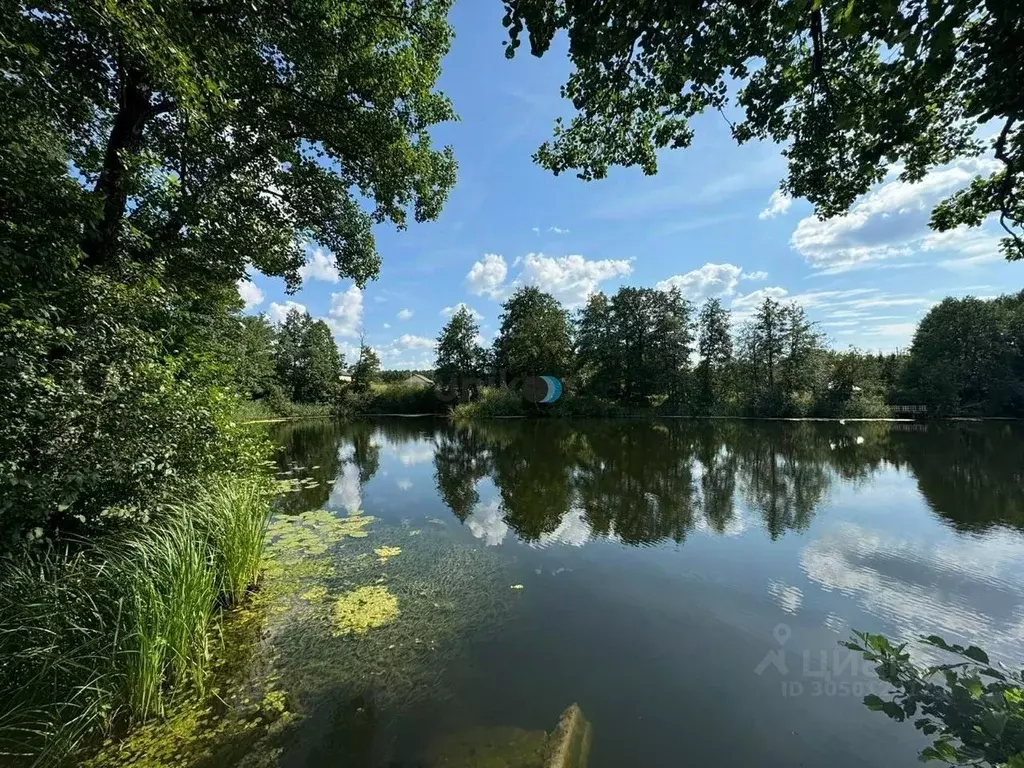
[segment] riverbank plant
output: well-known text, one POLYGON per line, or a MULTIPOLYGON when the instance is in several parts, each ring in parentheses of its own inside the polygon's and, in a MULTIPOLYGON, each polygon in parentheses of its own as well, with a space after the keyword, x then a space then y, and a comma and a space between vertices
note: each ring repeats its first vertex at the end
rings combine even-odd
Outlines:
POLYGON ((9 553, 0 560, 0 688, 6 692, 0 704, 0 754, 38 765, 60 764, 106 731, 164 714, 170 702, 184 692, 203 691, 210 671, 221 608, 237 604, 257 578, 273 486, 263 478, 217 478, 185 497, 163 506, 147 524, 88 541, 34 551, 9 553))
POLYGON ((913 661, 905 643, 897 645, 884 636, 856 631, 852 640, 840 643, 849 649, 861 653, 866 660, 877 664, 876 675, 891 687, 890 695, 884 698, 874 694, 865 697, 864 704, 873 711, 879 711, 896 721, 912 720, 918 730, 935 740, 920 752, 920 759, 961 766, 991 766, 995 768, 1024 768, 1024 671, 993 663, 986 652, 980 647, 951 644, 939 636, 923 637, 924 645, 947 656, 945 663, 924 667, 913 661))

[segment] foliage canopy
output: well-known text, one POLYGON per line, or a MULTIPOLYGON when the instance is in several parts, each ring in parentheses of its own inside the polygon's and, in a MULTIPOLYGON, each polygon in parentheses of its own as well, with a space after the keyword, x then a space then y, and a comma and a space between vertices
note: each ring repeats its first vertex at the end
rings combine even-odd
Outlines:
POLYGON ((1008 234, 1002 246, 1008 260, 1024 258, 1024 58, 1024 7, 1011 0, 907 0, 767 0, 763 2, 697 0, 685 3, 668 0, 504 0, 509 39, 506 55, 512 59, 526 32, 533 55, 544 56, 559 30, 567 30, 573 71, 562 91, 578 112, 568 125, 556 122, 553 142, 542 144, 534 159, 555 174, 575 168, 583 179, 603 178, 612 165, 640 166, 647 175, 657 172, 657 149, 688 147, 695 136, 689 119, 710 109, 726 114, 733 90, 743 118, 730 126, 735 140, 768 139, 784 145, 790 171, 782 188, 792 196, 807 198, 825 217, 841 214, 896 164, 902 180, 919 181, 930 168, 991 151, 997 162, 995 169, 941 203, 933 212, 932 226, 942 232, 963 225, 976 226, 994 213, 1008 234), (991 141, 980 137, 986 130, 995 133, 991 141))

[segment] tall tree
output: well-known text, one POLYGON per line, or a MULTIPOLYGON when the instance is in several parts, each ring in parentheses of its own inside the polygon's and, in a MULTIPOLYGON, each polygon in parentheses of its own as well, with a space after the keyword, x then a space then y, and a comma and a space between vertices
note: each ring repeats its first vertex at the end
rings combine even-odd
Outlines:
POLYGON ((130 261, 166 263, 165 279, 186 283, 240 278, 247 258, 266 274, 283 275, 294 285, 304 258, 301 242, 315 240, 334 254, 340 274, 361 283, 377 274, 379 262, 370 226, 387 219, 403 227, 411 207, 417 220, 435 218, 454 180, 455 164, 449 149, 438 151, 431 144, 429 127, 454 117, 449 101, 433 89, 452 35, 446 19, 451 0, 305 3, 301 9, 231 1, 209 5, 182 0, 152 6, 84 4, 62 1, 24 4, 0 17, 0 38, 6 41, 0 97, 5 106, 0 132, 18 148, 14 162, 33 163, 46 159, 24 136, 29 130, 52 134, 81 187, 65 186, 64 193, 87 199, 87 217, 80 221, 84 267, 110 269, 130 261), (364 211, 359 200, 373 200, 373 211, 364 211))
POLYGON ((576 314, 575 350, 579 375, 583 386, 588 393, 596 396, 617 399, 620 393, 622 378, 622 357, 619 337, 616 331, 614 314, 608 297, 601 291, 589 297, 587 304, 576 314))
POLYGON ((475 381, 483 375, 485 362, 484 350, 478 342, 479 334, 479 327, 470 310, 464 306, 460 306, 442 330, 438 338, 435 367, 437 379, 440 385, 458 393, 460 397, 469 397, 476 388, 475 381))
POLYGON ((610 165, 639 165, 648 175, 657 171, 657 149, 689 146, 695 134, 689 120, 709 109, 726 113, 733 94, 741 116, 732 129, 737 142, 767 138, 785 146, 790 171, 782 187, 789 195, 808 198, 823 217, 842 213, 897 163, 903 180, 916 181, 934 167, 990 149, 999 164, 943 202, 933 211, 932 226, 939 230, 978 225, 994 212, 1008 232, 1002 246, 1008 259, 1024 258, 1024 58, 1024 9, 1019 3, 952 0, 948 2, 851 0, 736 2, 607 0, 598 4, 563 0, 504 0, 511 59, 527 29, 533 55, 544 55, 558 30, 568 30, 571 73, 563 92, 578 113, 567 126, 557 121, 554 142, 542 145, 534 159, 556 173, 575 168, 583 179, 604 178, 610 165))
POLYGON ((987 301, 970 297, 959 299, 948 298, 931 309, 920 323, 914 336, 906 371, 907 383, 911 395, 937 415, 946 415, 963 411, 979 413, 1024 413, 1024 369, 1021 356, 1021 319, 1024 314, 1024 292, 1016 296, 987 301))
POLYGON ((683 297, 678 289, 674 287, 667 291, 660 291, 656 301, 657 310, 654 319, 654 335, 653 356, 655 360, 655 375, 660 389, 666 396, 666 403, 671 407, 679 409, 685 401, 689 386, 689 375, 693 350, 692 305, 683 297))
POLYGON ((352 385, 354 390, 358 392, 365 392, 369 390, 372 383, 376 381, 380 373, 380 361, 378 356, 372 348, 363 342, 360 347, 360 355, 352 370, 352 385))
POLYGON ((722 305, 719 298, 711 298, 706 301, 700 312, 698 319, 698 352, 700 359, 697 370, 698 388, 698 401, 703 408, 713 411, 728 396, 729 382, 729 368, 732 362, 733 346, 730 330, 729 312, 722 305))
POLYGON ((238 320, 239 325, 236 347, 233 351, 233 368, 235 385, 241 395, 249 399, 259 399, 265 397, 276 384, 275 356, 275 331, 264 315, 243 315, 238 320))
POLYGON ((296 383, 296 400, 300 402, 317 403, 331 402, 337 395, 339 384, 339 377, 343 361, 328 325, 322 320, 316 320, 309 325, 302 340, 300 350, 302 360, 299 379, 296 383))
POLYGON ((287 397, 293 401, 299 401, 307 362, 304 347, 306 339, 313 322, 309 313, 295 309, 291 309, 277 328, 275 348, 275 364, 278 380, 287 397))
POLYGON ((509 380, 519 377, 549 375, 564 377, 571 373, 573 365, 573 353, 569 315, 554 297, 532 285, 517 289, 503 305, 500 330, 495 342, 495 365, 509 380))

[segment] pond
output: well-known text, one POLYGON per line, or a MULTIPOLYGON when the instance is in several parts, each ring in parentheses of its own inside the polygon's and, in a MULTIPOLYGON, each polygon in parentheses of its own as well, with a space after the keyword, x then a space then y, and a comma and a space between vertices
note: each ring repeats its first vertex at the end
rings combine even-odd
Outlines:
MULTIPOLYGON (((461 427, 441 420, 401 419, 370 422, 289 424, 273 428, 281 471, 308 477, 308 487, 288 498, 286 514, 327 509, 335 519, 372 515, 361 557, 389 546, 372 565, 402 611, 393 625, 344 638, 346 651, 316 665, 299 706, 302 716, 279 751, 280 765, 414 766, 452 763, 431 761, 439 736, 507 728, 522 734, 550 730, 566 706, 576 701, 593 727, 589 766, 911 766, 925 742, 909 723, 896 723, 863 707, 862 696, 879 688, 871 668, 837 644, 857 628, 911 641, 925 633, 979 644, 1001 660, 1020 662, 1024 624, 1024 430, 1013 424, 764 423, 743 421, 490 421, 461 427), (450 599, 451 620, 440 630, 414 607, 417 596, 436 609, 450 599), (371 662, 357 676, 345 672, 362 647, 396 659, 371 662), (427 592, 447 571, 460 571, 443 598, 427 592), (402 582, 400 567, 416 570, 412 581, 402 582)), ((277 634, 295 658, 322 655, 330 640, 289 641, 284 629, 277 634)))

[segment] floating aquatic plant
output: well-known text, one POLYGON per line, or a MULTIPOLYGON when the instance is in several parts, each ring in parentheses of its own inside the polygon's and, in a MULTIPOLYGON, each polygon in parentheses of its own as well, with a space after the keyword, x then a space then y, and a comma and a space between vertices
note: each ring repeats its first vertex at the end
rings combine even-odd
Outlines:
POLYGON ((380 564, 386 563, 391 558, 401 554, 401 548, 399 547, 384 546, 374 550, 374 553, 378 556, 380 564))
POLYGON ((335 603, 332 612, 332 622, 335 635, 363 634, 370 630, 391 623, 399 616, 398 600, 385 586, 367 586, 343 594, 335 603))

